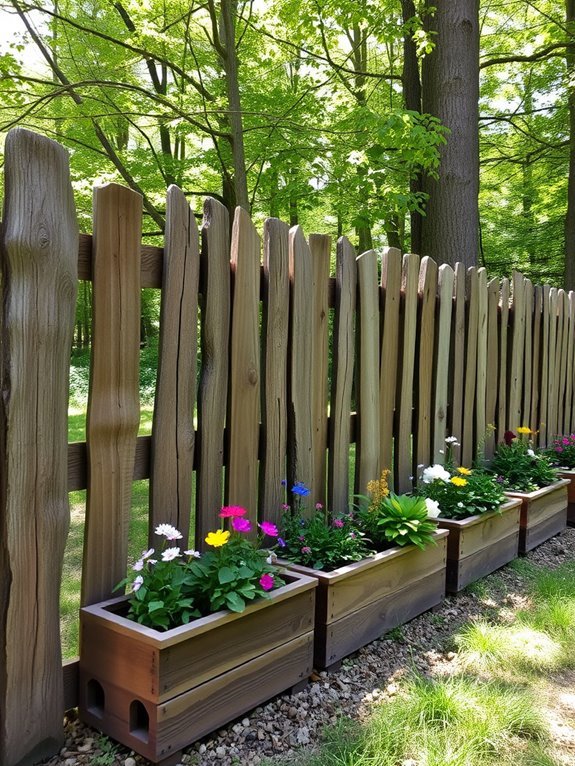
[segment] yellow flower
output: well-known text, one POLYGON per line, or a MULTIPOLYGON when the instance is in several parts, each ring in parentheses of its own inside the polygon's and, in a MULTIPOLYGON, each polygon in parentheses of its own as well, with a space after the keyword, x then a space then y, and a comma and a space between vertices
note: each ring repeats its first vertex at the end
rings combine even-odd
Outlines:
POLYGON ((528 427, 519 427, 516 429, 518 434, 522 434, 527 435, 531 434, 534 432, 528 427))
POLYGON ((231 533, 220 529, 214 532, 209 532, 205 539, 206 543, 214 547, 220 547, 224 545, 228 542, 231 533))
POLYGON ((470 475, 472 474, 472 470, 461 466, 457 468, 457 471, 461 474, 466 475, 470 475))
POLYGON ((387 478, 391 472, 387 469, 382 470, 380 479, 369 481, 367 485, 367 490, 371 500, 370 506, 370 510, 377 508, 380 502, 389 495, 389 488, 387 478))
POLYGON ((455 476, 451 478, 451 483, 459 487, 462 487, 467 485, 467 480, 458 476, 455 476))

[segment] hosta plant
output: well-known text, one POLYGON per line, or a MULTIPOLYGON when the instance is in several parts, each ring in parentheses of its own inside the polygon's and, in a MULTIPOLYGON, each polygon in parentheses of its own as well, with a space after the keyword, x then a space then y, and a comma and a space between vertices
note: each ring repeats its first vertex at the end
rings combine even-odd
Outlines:
POLYGON ((202 554, 194 550, 182 550, 177 544, 183 535, 170 524, 160 524, 154 532, 164 540, 161 549, 157 552, 153 549, 144 552, 132 568, 136 575, 123 580, 117 587, 129 586, 129 618, 142 624, 160 630, 166 630, 187 623, 192 619, 224 609, 242 613, 249 601, 267 596, 270 591, 284 584, 270 552, 259 547, 265 536, 277 537, 277 528, 269 522, 259 523, 260 533, 255 543, 245 535, 251 531, 251 522, 245 518, 247 511, 239 506, 222 507, 220 518, 228 520, 230 529, 219 529, 209 533, 205 540, 210 549, 202 554))

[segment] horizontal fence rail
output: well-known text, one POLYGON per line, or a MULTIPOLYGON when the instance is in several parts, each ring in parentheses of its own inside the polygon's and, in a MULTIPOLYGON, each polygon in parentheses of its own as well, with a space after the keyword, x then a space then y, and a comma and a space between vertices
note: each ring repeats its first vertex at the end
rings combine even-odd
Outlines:
MULTIPOLYGON (((74 239, 75 216, 70 212, 66 248, 53 248, 54 270, 70 274, 70 251, 75 274, 64 292, 56 286, 49 296, 62 331, 47 337, 34 374, 39 381, 52 374, 50 364, 71 332, 69 303, 79 280, 92 280, 93 318, 92 363, 85 441, 56 449, 44 432, 18 446, 17 455, 31 469, 13 485, 11 457, 16 448, 9 436, 29 427, 30 411, 5 405, 0 429, 3 491, 0 495, 0 600, 0 649, 7 657, 7 668, 0 667, 0 743, 0 766, 13 766, 23 755, 12 742, 29 742, 29 749, 40 752, 44 741, 61 739, 60 727, 45 713, 76 704, 76 664, 69 664, 38 703, 46 728, 30 738, 17 727, 31 716, 23 701, 7 703, 17 662, 14 625, 30 619, 14 592, 19 558, 11 542, 15 523, 14 507, 34 493, 40 499, 30 510, 33 519, 45 518, 57 550, 63 549, 68 524, 61 522, 66 490, 87 489, 82 604, 105 600, 126 570, 132 481, 150 478, 149 538, 158 522, 173 523, 201 549, 206 532, 215 527, 222 503, 245 504, 252 519, 280 520, 286 493, 281 481, 306 483, 311 489, 309 512, 319 503, 335 514, 347 511, 352 493, 365 491, 367 482, 388 468, 397 491, 410 491, 425 464, 443 461, 446 436, 458 437, 455 459, 468 466, 484 452, 488 458, 506 430, 530 425, 540 446, 575 428, 575 293, 547 286, 536 286, 516 271, 511 279, 489 280, 485 269, 435 264, 431 259, 389 248, 357 254, 346 237, 339 239, 333 255, 330 239, 269 218, 259 232, 243 209, 237 209, 233 222, 218 201, 206 199, 200 230, 181 190, 168 189, 164 248, 141 245, 141 198, 131 191, 113 183, 94 191, 94 233, 74 239), (137 436, 139 416, 138 368, 141 287, 161 290, 159 363, 152 436, 137 436), (51 516, 52 501, 38 489, 59 487, 58 514, 51 516), (57 463, 47 467, 33 455, 49 453, 57 463)), ((71 200, 71 188, 66 167, 54 172, 51 141, 17 129, 6 147, 6 189, 2 248, 3 274, 10 276, 14 226, 24 249, 44 236, 44 199, 71 200), (49 186, 40 196, 15 194, 12 168, 29 163, 27 186, 40 189, 40 176, 49 186)), ((33 333, 38 301, 33 271, 24 273, 17 313, 10 300, 15 287, 12 278, 3 279, 3 327, 17 327, 21 319, 33 333)), ((64 401, 69 381, 63 370, 33 407, 39 423, 48 412, 60 437, 66 432, 66 412, 52 401, 64 401)), ((30 357, 3 354, 3 379, 19 386, 29 373, 30 357)), ((53 612, 39 628, 38 639, 54 649, 45 669, 61 664, 53 612)), ((29 688, 39 685, 43 670, 30 663, 29 688)), ((9 338, 12 350, 34 339, 18 332, 9 338)), ((51 566, 52 592, 60 580, 60 558, 51 566)), ((55 610, 53 594, 40 597, 55 610)), ((32 556, 29 538, 18 542, 32 556)))

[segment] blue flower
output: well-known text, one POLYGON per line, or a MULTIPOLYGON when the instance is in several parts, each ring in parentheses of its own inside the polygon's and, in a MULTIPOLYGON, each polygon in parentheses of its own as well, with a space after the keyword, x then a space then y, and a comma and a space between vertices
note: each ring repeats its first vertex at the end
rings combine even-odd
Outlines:
POLYGON ((279 537, 278 536, 277 541, 278 545, 283 548, 284 547, 286 547, 286 544, 283 538, 279 537))
POLYGON ((298 482, 292 487, 291 492, 294 494, 303 497, 310 495, 311 490, 305 486, 304 482, 298 482))
POLYGON ((281 486, 285 487, 287 485, 287 481, 286 479, 282 479, 280 483, 281 485, 281 486))

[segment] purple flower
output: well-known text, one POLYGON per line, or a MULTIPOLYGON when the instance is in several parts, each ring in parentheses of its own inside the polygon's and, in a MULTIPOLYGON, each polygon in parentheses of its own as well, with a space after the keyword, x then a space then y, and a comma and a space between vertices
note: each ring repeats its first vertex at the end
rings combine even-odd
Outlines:
POLYGON ((305 546, 301 548, 301 553, 306 554, 311 554, 312 551, 310 547, 306 546, 305 546))
POLYGON ((569 445, 569 443, 570 443, 568 438, 563 438, 562 442, 564 446, 565 445, 569 445))
POLYGON ((245 533, 250 532, 252 528, 251 522, 247 519, 245 519, 240 517, 236 517, 232 519, 232 526, 234 530, 238 532, 245 533))
POLYGON ((343 528, 344 526, 344 522, 340 519, 334 519, 332 523, 333 527, 338 528, 343 528))
POLYGON ((272 575, 267 573, 262 575, 259 581, 260 585, 264 591, 270 591, 274 586, 274 579, 272 575))
POLYGON ((264 534, 273 537, 277 537, 279 533, 276 525, 270 522, 264 521, 258 525, 264 534))
POLYGON ((556 448, 556 452, 560 453, 564 451, 563 448, 564 447, 559 446, 557 447, 556 448))
POLYGON ((282 538, 278 536, 277 541, 279 546, 283 548, 286 547, 286 543, 283 538, 282 538))
POLYGON ((287 481, 286 479, 282 479, 280 483, 281 485, 281 486, 285 487, 287 485, 287 481))

